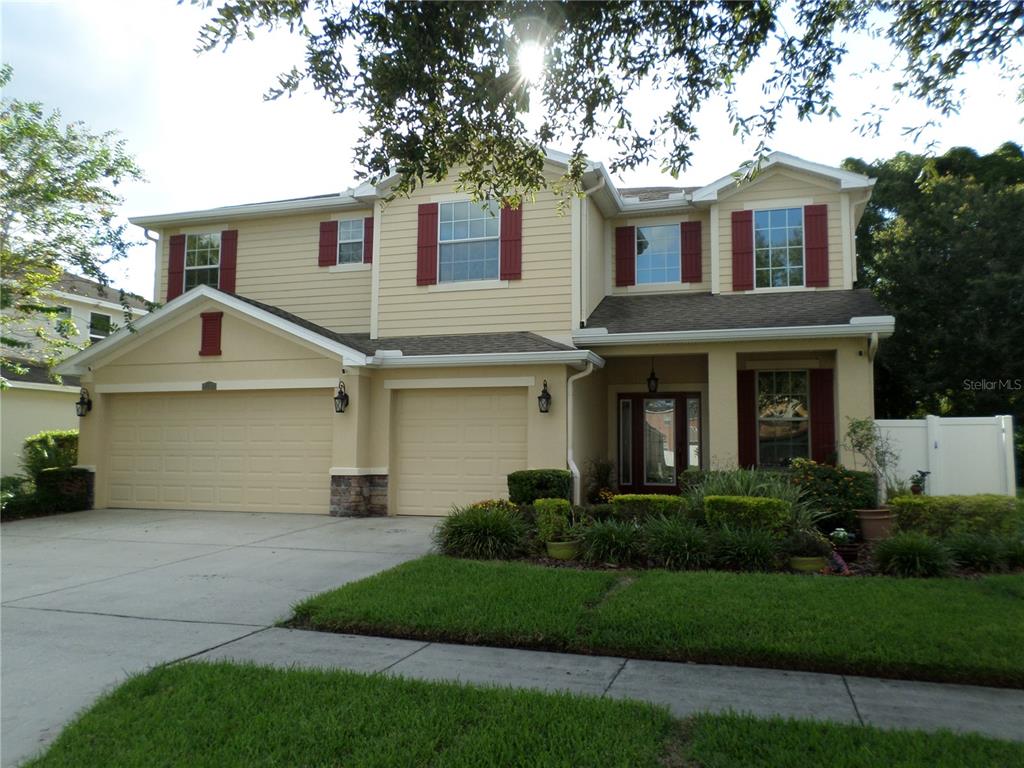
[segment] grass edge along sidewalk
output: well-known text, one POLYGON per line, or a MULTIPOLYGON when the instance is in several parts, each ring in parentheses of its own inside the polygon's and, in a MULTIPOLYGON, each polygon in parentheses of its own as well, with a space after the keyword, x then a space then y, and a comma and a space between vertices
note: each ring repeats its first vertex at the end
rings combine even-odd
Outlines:
POLYGON ((1024 763, 1024 745, 967 735, 880 730, 862 726, 751 718, 737 715, 703 715, 677 722, 664 709, 647 704, 571 695, 426 682, 337 671, 281 669, 224 663, 184 663, 155 669, 132 678, 105 696, 68 726, 49 749, 25 768, 95 765, 141 768, 152 764, 230 768, 257 765, 342 765, 351 768, 433 765, 454 768, 577 766, 647 768, 859 768, 867 764, 906 768, 980 768, 1024 763))
POLYGON ((310 598, 297 605, 289 626, 327 631, 675 661, 688 661, 1005 687, 1024 687, 1024 645, 1018 641, 1024 625, 1024 573, 973 579, 918 579, 814 577, 780 574, 745 574, 718 572, 608 571, 551 568, 515 562, 473 561, 430 555, 310 598))

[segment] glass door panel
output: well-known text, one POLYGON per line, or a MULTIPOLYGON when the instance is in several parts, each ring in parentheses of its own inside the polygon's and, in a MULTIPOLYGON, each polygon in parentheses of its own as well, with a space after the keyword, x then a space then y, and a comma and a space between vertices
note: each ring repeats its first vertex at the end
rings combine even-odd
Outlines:
POLYGON ((644 484, 649 485, 676 486, 676 398, 645 398, 643 402, 644 464, 644 484))
POLYGON ((691 396, 686 398, 687 426, 687 464, 688 468, 700 469, 701 465, 701 457, 700 398, 691 396))
POLYGON ((619 401, 619 485, 630 486, 633 482, 632 471, 633 459, 632 440, 633 430, 632 401, 624 399, 619 401))

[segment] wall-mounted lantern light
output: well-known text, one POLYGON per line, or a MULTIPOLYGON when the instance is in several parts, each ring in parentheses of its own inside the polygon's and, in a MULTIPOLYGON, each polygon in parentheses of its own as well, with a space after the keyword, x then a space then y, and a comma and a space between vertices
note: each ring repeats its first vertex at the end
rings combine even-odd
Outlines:
POLYGON ((548 389, 548 384, 546 380, 544 380, 541 392, 537 399, 540 413, 548 413, 551 405, 552 397, 548 389))
POLYGON ((647 387, 649 393, 656 393, 658 390, 658 386, 659 380, 655 372, 653 358, 651 359, 651 372, 647 379, 647 387))
POLYGON ((75 408, 77 416, 84 417, 92 410, 92 401, 87 389, 83 387, 80 390, 80 395, 78 400, 75 404, 75 408))
POLYGON ((339 379, 338 388, 333 400, 334 400, 335 413, 344 413, 350 401, 350 399, 343 381, 339 379))

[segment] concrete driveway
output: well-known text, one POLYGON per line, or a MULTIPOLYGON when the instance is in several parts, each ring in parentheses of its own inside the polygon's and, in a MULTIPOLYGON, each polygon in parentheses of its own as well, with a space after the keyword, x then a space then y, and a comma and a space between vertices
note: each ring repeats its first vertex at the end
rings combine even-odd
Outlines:
POLYGON ((2 619, 2 766, 14 766, 46 746, 76 713, 127 676, 158 664, 193 656, 254 633, 288 616, 291 605, 308 595, 376 573, 427 552, 436 518, 334 518, 313 515, 122 510, 99 510, 3 524, 0 532, 2 619))

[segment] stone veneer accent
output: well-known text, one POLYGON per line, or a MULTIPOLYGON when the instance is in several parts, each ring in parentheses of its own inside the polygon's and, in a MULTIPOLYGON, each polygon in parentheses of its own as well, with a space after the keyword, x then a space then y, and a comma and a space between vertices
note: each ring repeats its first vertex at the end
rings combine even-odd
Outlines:
POLYGON ((330 515, 359 517, 370 516, 386 516, 388 512, 388 475, 332 475, 331 480, 330 507, 330 515))

